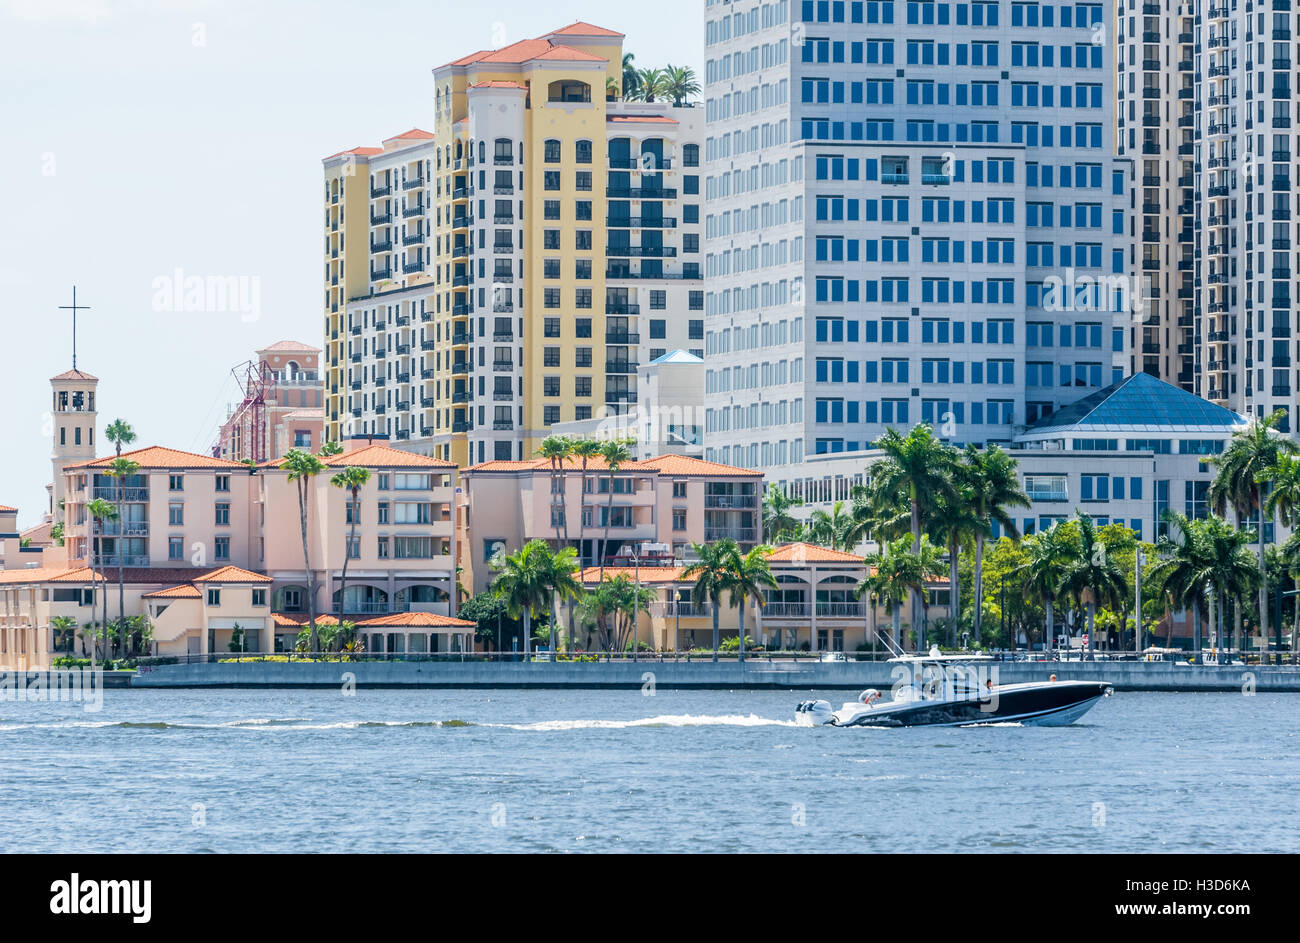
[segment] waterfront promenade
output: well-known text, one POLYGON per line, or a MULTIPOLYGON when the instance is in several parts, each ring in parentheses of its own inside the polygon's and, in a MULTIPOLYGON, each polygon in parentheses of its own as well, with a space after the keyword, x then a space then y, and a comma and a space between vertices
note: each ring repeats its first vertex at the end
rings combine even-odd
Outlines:
MULTIPOLYGON (((576 662, 470 661, 232 661, 144 666, 131 680, 131 687, 168 688, 203 687, 336 687, 347 683, 362 687, 453 688, 625 689, 652 686, 669 689, 779 689, 792 690, 889 688, 900 675, 901 665, 884 662, 830 662, 752 658, 740 665, 733 660, 576 662)), ((996 672, 996 682, 1003 684, 1046 680, 1053 672, 1061 680, 1107 681, 1119 691, 1258 692, 1300 692, 1300 666, 1194 666, 1170 662, 1107 661, 1085 662, 992 662, 980 668, 996 672)))

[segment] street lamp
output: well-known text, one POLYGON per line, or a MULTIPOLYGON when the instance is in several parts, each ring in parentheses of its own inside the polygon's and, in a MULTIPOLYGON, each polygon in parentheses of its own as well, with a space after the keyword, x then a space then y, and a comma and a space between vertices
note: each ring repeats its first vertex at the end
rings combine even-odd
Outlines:
POLYGON ((639 575, 639 557, 635 546, 631 554, 634 565, 635 591, 633 602, 633 623, 632 656, 633 663, 637 661, 637 651, 639 642, 638 633, 639 595, 640 590, 639 575))
POLYGON ((680 645, 680 625, 682 592, 679 588, 675 590, 675 626, 674 649, 676 650, 680 645))

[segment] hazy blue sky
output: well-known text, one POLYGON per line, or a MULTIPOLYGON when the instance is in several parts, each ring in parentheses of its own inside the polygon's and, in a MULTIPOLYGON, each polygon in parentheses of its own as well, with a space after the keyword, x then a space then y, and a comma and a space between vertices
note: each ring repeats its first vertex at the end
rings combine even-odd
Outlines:
POLYGON ((285 338, 321 343, 321 157, 432 122, 432 67, 473 50, 529 38, 581 19, 624 32, 639 65, 687 64, 702 72, 702 0, 658 0, 654 2, 389 0, 0 0, 0 296, 4 305, 0 381, 6 460, 0 466, 0 504, 17 505, 23 525, 38 521, 50 472, 46 418, 49 377, 70 367, 70 322, 65 311, 75 281, 79 303, 93 306, 79 321, 79 367, 100 377, 100 426, 120 416, 134 424, 142 442, 205 452, 237 390, 229 370, 260 346, 285 338), (156 311, 153 282, 178 270, 189 275, 258 278, 260 315, 156 311))

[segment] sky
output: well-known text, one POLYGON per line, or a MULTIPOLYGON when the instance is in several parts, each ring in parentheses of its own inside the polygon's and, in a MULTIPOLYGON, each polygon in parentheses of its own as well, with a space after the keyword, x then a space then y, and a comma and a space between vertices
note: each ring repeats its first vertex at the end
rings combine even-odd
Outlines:
POLYGON ((91 308, 78 316, 78 367, 99 377, 99 429, 120 416, 135 426, 138 442, 206 453, 238 389, 231 371, 261 347, 286 338, 320 345, 323 321, 321 157, 416 127, 432 128, 432 68, 471 51, 534 37, 581 19, 624 32, 639 65, 689 65, 703 74, 702 0, 639 2, 464 0, 0 0, 0 370, 0 401, 5 404, 7 460, 0 463, 0 503, 18 507, 23 527, 39 522, 50 475, 49 378, 71 367, 70 296, 91 308), (243 292, 219 310, 169 297, 171 287, 193 277, 238 280, 243 292))

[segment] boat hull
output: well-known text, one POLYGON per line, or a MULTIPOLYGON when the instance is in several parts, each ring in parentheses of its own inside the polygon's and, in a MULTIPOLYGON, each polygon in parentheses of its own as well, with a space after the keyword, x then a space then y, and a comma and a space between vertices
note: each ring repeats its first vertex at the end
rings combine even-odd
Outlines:
POLYGON ((1109 684, 1102 682, 1052 682, 1051 683, 1000 686, 991 697, 973 697, 944 700, 909 701, 897 704, 892 702, 873 708, 852 708, 836 712, 830 723, 837 726, 907 727, 914 726, 967 726, 1015 723, 1034 726, 1064 726, 1076 722, 1112 690, 1109 684))

